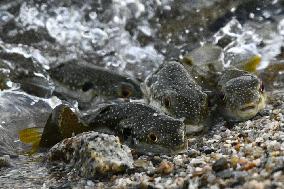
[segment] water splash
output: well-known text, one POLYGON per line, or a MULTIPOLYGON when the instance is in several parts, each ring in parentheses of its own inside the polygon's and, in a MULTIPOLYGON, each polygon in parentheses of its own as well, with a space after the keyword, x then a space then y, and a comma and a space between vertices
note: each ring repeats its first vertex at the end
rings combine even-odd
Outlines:
POLYGON ((262 69, 268 66, 271 61, 281 52, 280 50, 283 45, 284 23, 283 18, 276 22, 266 21, 259 22, 254 20, 248 21, 243 25, 238 22, 239 21, 234 18, 229 22, 221 29, 214 35, 214 43, 219 43, 227 40, 227 44, 224 45, 225 54, 229 57, 225 58, 225 66, 229 66, 231 62, 233 56, 244 56, 259 55, 262 57, 261 66, 257 69, 262 69))

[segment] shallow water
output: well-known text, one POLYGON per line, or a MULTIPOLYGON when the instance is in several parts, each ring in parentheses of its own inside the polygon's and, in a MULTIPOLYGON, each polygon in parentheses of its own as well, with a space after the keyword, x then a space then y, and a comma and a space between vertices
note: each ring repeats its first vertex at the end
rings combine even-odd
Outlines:
MULTIPOLYGON (((182 58, 184 54, 207 42, 221 44, 225 51, 225 56, 223 62, 226 66, 230 66, 231 57, 239 55, 256 54, 261 56, 262 60, 258 69, 263 69, 273 62, 283 60, 284 30, 284 16, 283 11, 284 4, 282 0, 266 1, 249 1, 243 0, 237 1, 216 0, 212 1, 204 0, 200 1, 194 0, 187 1, 159 0, 111 0, 85 1, 69 0, 61 1, 51 0, 47 2, 39 0, 26 1, 18 0, 12 2, 5 0, 0 2, 0 55, 0 60, 1 72, 17 67, 17 62, 2 57, 18 54, 22 56, 20 61, 26 60, 35 64, 30 74, 44 79, 48 84, 43 86, 53 91, 54 85, 46 71, 51 67, 70 60, 104 67, 111 70, 124 72, 142 81, 165 60, 177 60, 182 58)), ((31 127, 38 123, 37 116, 38 111, 32 107, 17 108, 15 105, 20 98, 5 98, 0 104, 0 110, 8 114, 1 114, 0 126, 12 119, 19 125, 12 125, 16 128, 26 122, 9 117, 9 114, 31 115, 32 119, 28 120, 31 127)), ((25 103, 36 103, 42 100, 48 109, 61 102, 59 99, 53 100, 48 96, 34 97, 21 91, 16 80, 12 81, 8 78, 7 85, 11 88, 9 92, 16 96, 21 93, 29 99, 25 103)), ((1 98, 5 96, 5 92, 1 92, 1 98)), ((46 119, 45 115, 39 118, 46 119)), ((24 72, 31 68, 27 67, 24 72)))

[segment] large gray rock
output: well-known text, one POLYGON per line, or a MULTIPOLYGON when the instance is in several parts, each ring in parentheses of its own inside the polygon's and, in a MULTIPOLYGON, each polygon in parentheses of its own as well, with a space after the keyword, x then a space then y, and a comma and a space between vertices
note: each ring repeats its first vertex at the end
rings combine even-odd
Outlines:
POLYGON ((109 173, 119 173, 124 171, 129 168, 133 168, 133 158, 130 149, 126 146, 120 144, 118 137, 111 135, 104 134, 95 132, 86 132, 88 133, 83 133, 70 138, 65 139, 61 142, 57 144, 49 150, 47 157, 48 162, 64 162, 70 165, 67 167, 75 168, 79 175, 86 177, 91 177, 108 174, 109 173))

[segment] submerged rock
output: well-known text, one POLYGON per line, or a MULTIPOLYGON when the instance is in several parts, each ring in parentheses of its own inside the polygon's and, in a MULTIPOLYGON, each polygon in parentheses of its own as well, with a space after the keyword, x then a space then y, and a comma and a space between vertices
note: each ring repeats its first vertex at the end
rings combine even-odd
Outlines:
POLYGON ((20 84, 20 88, 24 91, 32 95, 43 97, 50 97, 54 89, 53 83, 49 79, 49 77, 43 65, 41 64, 33 58, 26 55, 24 53, 10 52, 6 49, 4 50, 0 45, 0 69, 4 71, 10 73, 5 75, 7 78, 3 78, 1 73, 0 84, 0 88, 9 88, 6 86, 1 86, 5 84, 1 80, 7 81, 8 79, 15 83, 20 84))
POLYGON ((120 143, 118 137, 110 135, 94 132, 89 132, 87 133, 83 133, 71 138, 64 139, 63 141, 57 144, 49 151, 47 156, 48 162, 64 162, 68 164, 75 169, 78 174, 85 177, 95 177, 112 173, 120 173, 125 171, 126 169, 133 168, 133 160, 130 149, 126 146, 120 143))

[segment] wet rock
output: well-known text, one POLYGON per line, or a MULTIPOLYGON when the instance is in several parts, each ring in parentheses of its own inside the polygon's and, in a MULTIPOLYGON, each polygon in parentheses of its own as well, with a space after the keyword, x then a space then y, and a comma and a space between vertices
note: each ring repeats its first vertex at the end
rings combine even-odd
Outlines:
POLYGON ((188 152, 188 156, 193 158, 197 157, 200 153, 199 151, 193 149, 189 149, 188 152))
POLYGON ((5 155, 16 155, 17 148, 15 144, 14 143, 14 138, 10 135, 12 134, 8 132, 7 129, 1 128, 0 129, 0 133, 1 131, 0 138, 0 156, 5 155))
MULTIPOLYGON (((24 91, 30 94, 40 97, 50 97, 54 89, 53 83, 49 79, 47 73, 42 64, 41 64, 33 58, 29 57, 23 53, 24 54, 18 53, 12 53, 7 50, 2 50, 0 46, 0 68, 9 71, 9 78, 12 82, 20 84, 20 88, 24 91)), ((0 81, 4 79, 1 78, 0 81)))
POLYGON ((154 167, 153 166, 152 162, 147 160, 141 159, 137 159, 139 160, 135 160, 134 163, 134 167, 139 169, 146 170, 153 170, 154 167))
POLYGON ((222 158, 218 159, 212 166, 212 169, 216 172, 218 172, 228 168, 228 162, 226 158, 222 158))
POLYGON ((244 188, 247 189, 264 189, 265 188, 265 184, 263 182, 259 182, 255 180, 253 180, 249 182, 244 185, 244 188))
POLYGON ((221 171, 216 174, 216 176, 220 177, 224 179, 227 179, 232 177, 233 176, 233 172, 231 170, 227 169, 222 171, 221 171))
POLYGON ((215 149, 205 146, 203 148, 202 147, 200 151, 205 153, 206 154, 210 154, 215 151, 215 149))
POLYGON ((120 173, 124 171, 129 168, 133 168, 133 160, 130 149, 126 145, 121 145, 118 138, 111 135, 103 134, 95 132, 89 132, 80 134, 74 137, 65 139, 50 149, 47 156, 48 162, 63 162, 67 163, 70 167, 74 168, 79 175, 86 177, 94 177, 104 175, 111 173, 120 173))
POLYGON ((26 78, 22 78, 21 81, 21 89, 26 92, 33 95, 46 98, 51 97, 54 89, 54 84, 50 81, 47 79, 43 77, 28 77, 26 78))

